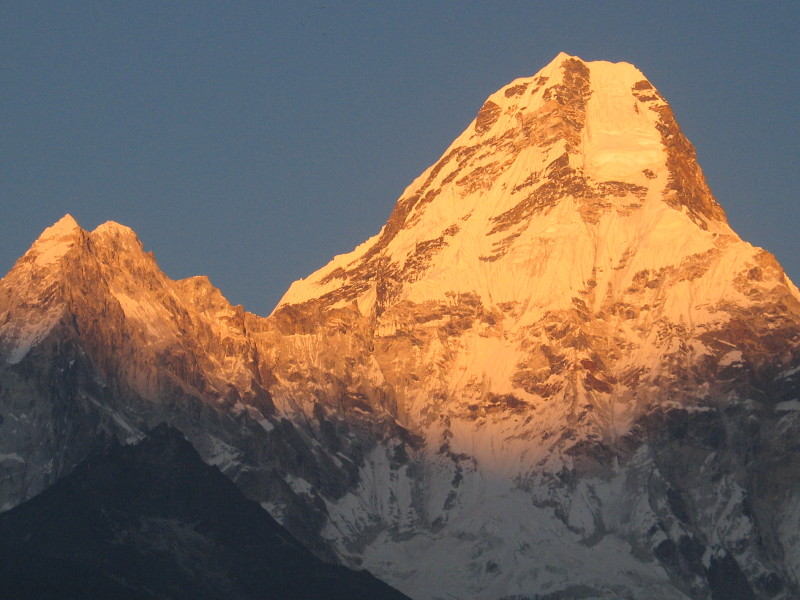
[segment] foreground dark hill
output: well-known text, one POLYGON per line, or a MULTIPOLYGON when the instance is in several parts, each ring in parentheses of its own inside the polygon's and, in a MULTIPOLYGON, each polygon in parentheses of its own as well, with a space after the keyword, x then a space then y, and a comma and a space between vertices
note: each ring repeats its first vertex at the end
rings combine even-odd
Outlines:
POLYGON ((327 564, 316 558, 254 502, 245 499, 234 485, 214 467, 207 466, 179 431, 164 425, 155 429, 140 443, 130 446, 111 445, 82 464, 43 493, 0 516, 0 596, 7 599, 34 600, 79 598, 220 600, 309 599, 398 599, 407 598, 367 573, 327 564))

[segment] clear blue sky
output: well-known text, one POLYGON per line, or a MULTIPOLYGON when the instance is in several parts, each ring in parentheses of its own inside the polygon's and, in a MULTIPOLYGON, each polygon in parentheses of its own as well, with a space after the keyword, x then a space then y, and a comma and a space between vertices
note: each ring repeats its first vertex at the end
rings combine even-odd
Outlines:
POLYGON ((6 272, 44 228, 69 212, 88 230, 109 219, 133 227, 171 278, 206 273, 231 301, 263 315, 269 312, 291 282, 322 266, 335 254, 347 252, 381 228, 402 190, 439 156, 470 121, 488 95, 516 77, 533 75, 561 50, 588 60, 628 61, 639 67, 670 102, 684 131, 694 144, 711 187, 741 237, 774 252, 795 282, 800 282, 798 129, 800 6, 797 2, 258 2, 0 2, 0 271, 6 272))

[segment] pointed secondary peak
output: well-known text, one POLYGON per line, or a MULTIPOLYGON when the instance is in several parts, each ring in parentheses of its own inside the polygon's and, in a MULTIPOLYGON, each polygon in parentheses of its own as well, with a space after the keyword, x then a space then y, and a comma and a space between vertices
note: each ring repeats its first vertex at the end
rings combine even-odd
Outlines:
POLYGON ((33 255, 36 266, 44 267, 60 259, 76 243, 83 231, 71 214, 67 214, 50 227, 46 228, 32 246, 26 255, 33 255))
POLYGON ((76 220, 69 214, 65 214, 64 216, 51 226, 45 229, 40 236, 38 240, 44 240, 63 237, 65 235, 69 235, 76 231, 81 229, 76 220))
MULTIPOLYGON (((589 68, 582 60, 562 52, 546 66, 532 76, 516 79, 490 96, 478 112, 473 129, 474 133, 484 138, 491 138, 513 129, 528 129, 530 134, 536 135, 529 116, 539 112, 548 112, 546 104, 571 105, 581 112, 591 92, 589 80, 589 68)), ((565 117, 571 123, 582 115, 562 115, 558 113, 557 118, 565 117)))
POLYGON ((121 237, 119 236, 136 237, 135 232, 130 228, 114 221, 106 221, 97 227, 92 231, 92 235, 110 236, 121 237))
POLYGON ((584 66, 588 67, 592 63, 588 63, 579 57, 568 54, 564 52, 560 52, 555 58, 538 72, 536 76, 543 76, 560 78, 562 69, 568 68, 572 68, 584 66))
POLYGON ((143 245, 134 230, 129 227, 113 221, 107 221, 96 227, 89 235, 96 252, 101 254, 108 253, 108 258, 103 260, 114 260, 123 255, 128 255, 134 257, 138 257, 144 254, 143 245))
POLYGON ((586 62, 580 58, 576 56, 570 55, 562 51, 556 55, 556 56, 549 64, 548 66, 558 66, 566 60, 577 60, 582 62, 586 62))
POLYGON ((632 69, 636 71, 643 77, 638 69, 632 64, 626 61, 614 62, 604 60, 590 61, 585 60, 580 57, 568 54, 564 52, 561 52, 546 66, 540 71, 545 71, 553 68, 561 67, 565 61, 574 61, 582 63, 592 70, 596 68, 614 69, 624 71, 632 69))
POLYGON ((200 296, 217 295, 221 296, 221 292, 214 286, 208 276, 204 275, 197 275, 174 281, 174 285, 176 289, 188 298, 195 298, 200 296))
POLYGON ((78 223, 71 214, 67 213, 56 222, 55 226, 62 225, 66 227, 74 228, 79 227, 78 223))
POLYGON ((654 89, 642 72, 635 66, 629 62, 588 61, 561 51, 553 60, 531 77, 518 79, 499 91, 507 97, 517 96, 524 87, 535 88, 539 86, 551 87, 559 85, 577 89, 582 86, 590 86, 591 93, 603 93, 609 89, 617 88, 613 91, 630 93, 632 86, 640 85, 640 91, 647 84, 646 89, 654 89))

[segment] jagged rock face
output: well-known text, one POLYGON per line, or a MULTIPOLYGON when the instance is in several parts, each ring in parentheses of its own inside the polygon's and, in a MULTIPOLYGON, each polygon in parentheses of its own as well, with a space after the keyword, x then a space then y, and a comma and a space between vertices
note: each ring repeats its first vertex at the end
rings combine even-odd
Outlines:
POLYGON ((666 102, 638 70, 627 64, 589 63, 562 54, 534 77, 517 80, 491 96, 442 158, 407 188, 380 234, 291 287, 274 313, 265 319, 232 307, 204 278, 168 281, 129 230, 110 223, 89 234, 67 218, 46 232, 0 284, 0 429, 0 452, 11 469, 0 490, 8 507, 42 488, 76 463, 99 434, 135 438, 157 419, 178 424, 202 453, 320 554, 327 555, 320 531, 343 560, 366 567, 414 598, 591 597, 614 598, 792 598, 800 588, 800 477, 800 294, 771 255, 740 240, 729 226, 666 102))
MULTIPOLYGON (((365 506, 362 492, 332 510, 331 539, 353 538, 352 528, 368 532, 359 551, 370 566, 398 583, 413 569, 407 593, 433 597, 443 562, 456 573, 452 590, 457 596, 488 598, 558 589, 575 576, 542 574, 542 561, 557 573, 573 557, 585 572, 580 583, 606 596, 621 583, 588 567, 610 539, 622 539, 664 567, 674 581, 657 595, 709 594, 712 567, 739 553, 749 581, 771 576, 796 584, 795 574, 772 563, 793 541, 765 549, 755 533, 710 533, 698 525, 730 518, 729 495, 741 493, 746 505, 764 496, 753 478, 752 459, 765 460, 782 447, 766 440, 772 427, 795 432, 796 367, 800 361, 800 295, 771 255, 740 240, 726 222, 667 103, 639 71, 627 64, 589 63, 563 54, 534 77, 515 81, 488 98, 472 124, 400 198, 385 228, 376 236, 290 288, 271 319, 302 325, 302 330, 285 330, 274 352, 275 397, 304 395, 292 380, 314 381, 314 396, 334 396, 342 383, 425 439, 425 476, 393 473, 386 507, 365 506), (693 445, 683 439, 667 454, 655 423, 686 418, 686 428, 710 426, 716 443, 691 451, 708 462, 675 470, 664 465, 693 445), (549 560, 530 548, 544 543, 565 553, 549 560), (713 477, 725 478, 730 492, 718 496, 713 477), (548 518, 554 514, 566 530, 550 533, 548 518), (392 524, 375 538, 374 520, 392 524), (692 546, 692 561, 681 557, 681 543, 692 546), (542 524, 518 535, 518 522, 542 524), (639 514, 626 514, 622 507, 639 506, 639 514), (423 530, 438 542, 420 542, 423 530), (575 546, 593 546, 583 558, 575 546), (677 498, 691 508, 676 512, 677 498), (412 568, 399 557, 413 554, 412 568)), ((663 576, 616 564, 657 587, 663 576)), ((793 515, 794 499, 780 509, 793 515)))
POLYGON ((333 495, 357 474, 357 466, 334 462, 299 422, 296 426, 277 412, 267 389, 271 378, 245 325, 250 317, 239 307, 232 307, 204 276, 174 282, 167 278, 130 229, 110 222, 87 233, 69 215, 45 232, 0 283, 0 457, 3 466, 0 504, 5 510, 36 494, 67 473, 94 448, 111 436, 132 443, 157 423, 168 421, 184 430, 208 463, 219 466, 248 496, 272 507, 300 539, 326 560, 336 559, 317 532, 324 522, 324 508, 288 485, 292 476, 301 477, 333 495))
POLYGON ((475 120, 435 164, 406 190, 381 233, 289 289, 274 316, 290 310, 320 322, 319 314, 330 308, 353 309, 371 324, 375 358, 397 397, 398 409, 407 422, 427 426, 443 411, 430 397, 444 398, 448 409, 466 417, 483 407, 489 394, 514 395, 523 405, 569 407, 573 416, 592 406, 595 434, 607 438, 611 420, 621 432, 648 406, 654 394, 641 394, 642 387, 664 386, 660 378, 680 362, 691 372, 702 361, 702 372, 682 382, 691 391, 713 371, 736 363, 744 368, 778 349, 767 347, 784 339, 783 360, 790 365, 798 342, 786 333, 797 329, 798 293, 771 256, 742 242, 728 226, 722 211, 705 184, 690 144, 682 135, 666 102, 634 66, 583 62, 563 54, 533 78, 517 80, 488 99, 475 120), (744 355, 730 355, 730 339, 755 328, 747 314, 754 302, 774 305, 776 322, 749 338, 764 340, 744 355))

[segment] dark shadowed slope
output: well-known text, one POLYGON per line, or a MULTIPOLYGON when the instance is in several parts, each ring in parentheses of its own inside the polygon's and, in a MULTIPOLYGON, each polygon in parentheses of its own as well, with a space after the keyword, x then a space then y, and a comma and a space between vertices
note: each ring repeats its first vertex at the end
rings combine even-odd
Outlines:
POLYGON ((320 561, 302 546, 255 503, 244 498, 233 483, 213 467, 207 466, 178 430, 162 424, 136 446, 112 445, 79 465, 75 471, 38 496, 0 516, 0 588, 3 598, 43 599, 47 598, 190 599, 347 599, 406 598, 366 572, 357 572, 320 561))

